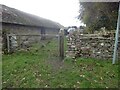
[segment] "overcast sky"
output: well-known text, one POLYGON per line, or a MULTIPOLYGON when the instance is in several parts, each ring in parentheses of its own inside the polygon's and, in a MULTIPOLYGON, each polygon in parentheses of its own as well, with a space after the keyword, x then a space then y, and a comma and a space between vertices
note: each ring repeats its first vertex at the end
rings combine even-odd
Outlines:
POLYGON ((80 21, 75 18, 79 15, 79 0, 0 0, 0 4, 2 4, 18 9, 22 11, 36 15, 41 17, 55 21, 65 26, 75 25, 78 26, 80 25, 80 21))

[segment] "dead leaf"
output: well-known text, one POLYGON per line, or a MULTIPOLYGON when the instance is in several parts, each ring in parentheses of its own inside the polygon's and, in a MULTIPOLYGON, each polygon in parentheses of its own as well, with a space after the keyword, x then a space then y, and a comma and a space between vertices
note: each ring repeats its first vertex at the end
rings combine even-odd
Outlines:
POLYGON ((45 87, 48 87, 48 85, 45 85, 45 87))
POLYGON ((97 80, 94 80, 94 82, 97 82, 97 80))
POLYGON ((85 75, 80 75, 80 77, 85 77, 85 75))
POLYGON ((77 85, 73 85, 74 89, 76 86, 77 85))
POLYGON ((77 80, 77 84, 80 84, 79 80, 78 82, 77 80))
POLYGON ((102 76, 100 79, 103 80, 102 76))
POLYGON ((24 78, 21 79, 24 80, 25 80, 25 76, 24 78))

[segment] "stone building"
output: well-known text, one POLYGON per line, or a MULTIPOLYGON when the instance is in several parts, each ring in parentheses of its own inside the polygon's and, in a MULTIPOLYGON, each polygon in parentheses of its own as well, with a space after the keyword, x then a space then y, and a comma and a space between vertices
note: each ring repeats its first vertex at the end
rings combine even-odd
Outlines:
POLYGON ((54 22, 50 20, 45 19, 34 15, 29 14, 13 8, 8 7, 4 5, 1 5, 1 8, 3 9, 0 10, 2 13, 1 12, 2 16, 2 22, 1 21, 0 23, 2 23, 2 27, 3 31, 6 30, 8 31, 6 32, 17 34, 17 33, 20 34, 24 34, 22 33, 27 34, 58 34, 59 29, 62 27, 63 27, 63 26, 56 22, 54 22))
POLYGON ((4 36, 7 34, 11 34, 18 35, 16 34, 23 35, 21 34, 33 35, 48 34, 54 34, 54 35, 58 34, 59 31, 63 26, 56 22, 43 18, 30 14, 26 13, 16 9, 12 8, 9 7, 4 5, 0 5, 0 15, 2 16, 2 20, 0 20, 0 24, 2 24, 2 30, 3 40, 3 44, 7 43, 6 42, 6 40, 4 40, 4 36))

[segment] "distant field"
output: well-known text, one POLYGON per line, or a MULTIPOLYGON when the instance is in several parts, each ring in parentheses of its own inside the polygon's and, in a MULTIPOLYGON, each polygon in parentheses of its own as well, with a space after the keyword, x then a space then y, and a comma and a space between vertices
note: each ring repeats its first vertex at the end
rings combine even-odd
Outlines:
POLYGON ((2 58, 2 66, 3 70, 2 75, 3 82, 2 80, 3 86, 3 88, 10 88, 8 87, 17 88, 22 88, 20 87, 29 88, 56 88, 60 87, 69 88, 69 87, 74 88, 118 88, 118 64, 114 65, 111 64, 111 61, 100 60, 90 59, 78 58, 75 60, 69 58, 65 58, 65 60, 63 61, 59 60, 58 55, 56 42, 54 40, 46 44, 45 47, 44 47, 40 45, 41 48, 38 50, 33 48, 29 51, 21 51, 8 55, 3 55, 2 58))

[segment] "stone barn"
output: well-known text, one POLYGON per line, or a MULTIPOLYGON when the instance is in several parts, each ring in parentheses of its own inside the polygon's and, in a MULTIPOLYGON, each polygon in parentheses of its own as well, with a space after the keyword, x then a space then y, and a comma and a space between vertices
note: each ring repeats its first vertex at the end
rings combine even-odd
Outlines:
MULTIPOLYGON (((30 14, 24 12, 16 9, 12 8, 9 7, 4 5, 0 5, 1 6, 0 8, 0 12, 2 16, 2 20, 0 22, 2 25, 2 34, 4 38, 4 35, 8 34, 12 34, 17 35, 17 34, 22 35, 24 34, 27 35, 25 34, 30 35, 38 35, 42 34, 42 35, 46 34, 50 34, 57 35, 61 27, 62 28, 63 26, 56 22, 43 18, 30 14)), ((3 37, 3 45, 6 41, 6 39, 5 41, 3 37)))

